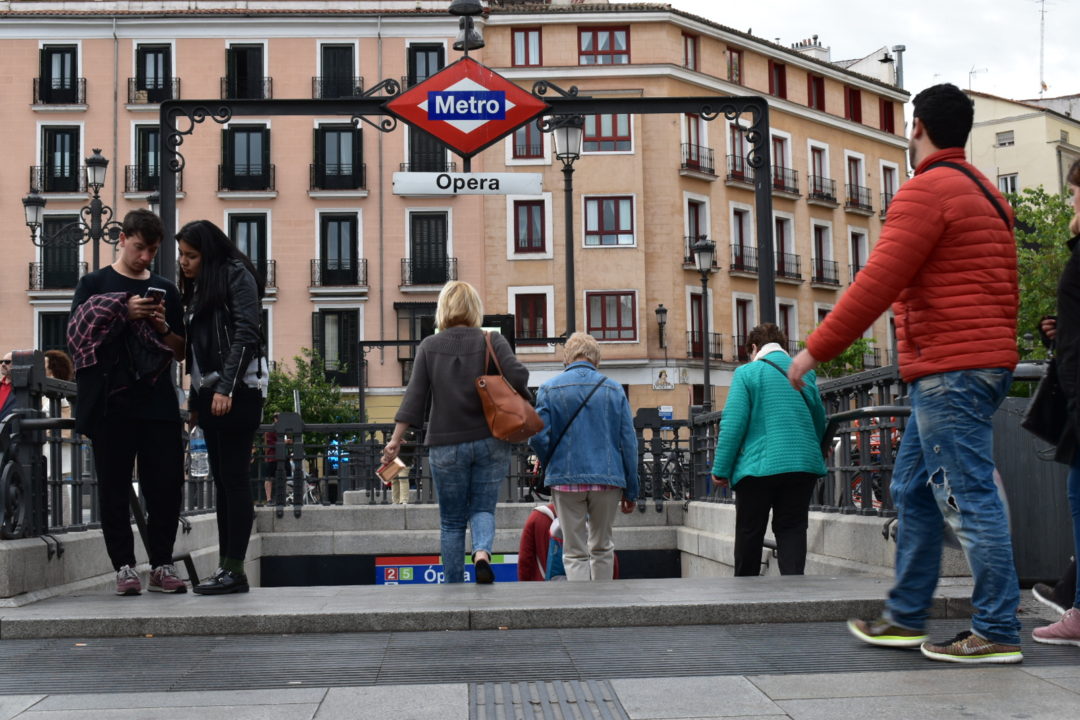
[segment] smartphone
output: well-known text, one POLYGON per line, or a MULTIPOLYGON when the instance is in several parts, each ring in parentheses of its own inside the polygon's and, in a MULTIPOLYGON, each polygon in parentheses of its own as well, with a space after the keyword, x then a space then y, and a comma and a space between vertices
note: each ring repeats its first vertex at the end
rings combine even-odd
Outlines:
POLYGON ((161 304, 164 300, 166 293, 164 289, 153 287, 148 287, 144 296, 146 298, 154 299, 155 304, 161 304))

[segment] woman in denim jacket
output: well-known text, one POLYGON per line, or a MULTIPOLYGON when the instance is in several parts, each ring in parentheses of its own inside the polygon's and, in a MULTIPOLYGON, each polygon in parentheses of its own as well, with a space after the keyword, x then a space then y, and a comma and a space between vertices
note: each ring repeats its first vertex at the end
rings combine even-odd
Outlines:
POLYGON ((546 427, 528 442, 542 461, 546 458, 545 486, 551 488, 564 536, 563 555, 567 581, 609 580, 613 579, 614 545, 611 531, 617 507, 631 513, 638 494, 637 442, 628 400, 621 386, 598 372, 600 349, 595 337, 578 331, 567 340, 564 353, 567 362, 564 372, 540 386, 537 401, 537 410, 546 427), (565 427, 565 433, 552 453, 552 447, 565 427), (567 428, 569 422, 580 406, 580 411, 567 428))

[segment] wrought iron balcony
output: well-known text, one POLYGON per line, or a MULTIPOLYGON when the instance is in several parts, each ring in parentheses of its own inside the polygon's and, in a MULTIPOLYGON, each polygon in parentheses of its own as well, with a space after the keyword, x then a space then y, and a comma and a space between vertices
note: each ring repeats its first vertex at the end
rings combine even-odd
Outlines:
MULTIPOLYGON (((692 249, 695 244, 702 240, 707 240, 708 238, 705 234, 698 236, 684 236, 684 265, 696 265, 696 254, 692 249)), ((718 268, 715 251, 714 253, 712 268, 718 268)))
POLYGON ((894 196, 894 193, 886 193, 882 192, 880 196, 881 200, 880 205, 880 218, 885 221, 887 214, 887 210, 894 196))
POLYGON ((882 367, 882 353, 880 348, 871 348, 866 351, 863 357, 863 369, 872 369, 882 367))
POLYGON ((310 190, 353 190, 366 188, 366 164, 313 163, 309 165, 310 171, 310 190))
POLYGON ((840 285, 838 264, 836 261, 817 258, 813 259, 813 275, 812 282, 837 286, 840 285))
POLYGON ((85 166, 75 165, 66 167, 44 166, 30 166, 29 187, 43 193, 87 193, 85 166))
POLYGON ((733 350, 734 358, 737 362, 747 362, 751 360, 750 350, 750 346, 745 335, 736 335, 732 337, 735 345, 733 350))
POLYGON ((704 333, 692 330, 686 332, 686 338, 687 350, 686 357, 700 359, 704 357, 704 351, 707 350, 711 359, 723 359, 722 333, 704 333), (706 345, 703 348, 703 339, 706 345))
POLYGON ((792 194, 799 194, 798 181, 798 172, 792 169, 776 165, 772 165, 772 187, 774 191, 792 194))
POLYGON ((727 155, 727 174, 726 179, 730 181, 753 184, 753 170, 745 156, 741 155, 727 155))
POLYGON ((321 77, 312 77, 312 99, 336 99, 361 96, 364 91, 364 80, 362 76, 343 77, 337 76, 325 76, 321 77))
POLYGON ((86 262, 66 263, 53 263, 31 262, 29 266, 29 277, 28 290, 73 290, 81 277, 87 273, 88 266, 86 262))
POLYGON ((311 260, 310 271, 310 287, 332 287, 355 286, 364 287, 368 286, 367 269, 367 258, 340 258, 336 259, 319 258, 311 260))
POLYGON ((799 254, 785 253, 778 253, 776 259, 776 274, 778 278, 785 278, 789 279, 802 280, 800 266, 801 262, 799 254))
POLYGON ((140 83, 137 78, 128 78, 128 94, 127 103, 132 104, 156 104, 169 100, 180 99, 180 78, 167 78, 144 80, 140 83))
MULTIPOLYGON (((127 165, 125 169, 125 193, 160 191, 160 176, 157 168, 152 168, 142 165, 127 165)), ((176 192, 183 192, 182 178, 183 171, 176 172, 176 192)))
POLYGON ((758 272, 758 256, 756 247, 736 244, 731 244, 731 264, 729 270, 735 272, 750 272, 754 273, 758 272))
POLYGON ((864 265, 860 264, 850 264, 849 267, 849 283, 854 282, 858 273, 860 272, 864 265))
POLYGON ((447 162, 445 159, 445 153, 441 151, 437 155, 425 156, 423 154, 413 155, 410 162, 400 163, 400 172, 456 172, 456 162, 447 162))
POLYGON ((436 258, 430 259, 402 258, 401 263, 401 284, 405 286, 426 285, 441 285, 447 282, 457 280, 457 258, 436 258))
POLYGON ((826 177, 815 175, 809 175, 809 186, 808 199, 833 204, 837 204, 836 188, 836 181, 826 177))
POLYGON ((54 104, 86 104, 86 78, 61 78, 53 79, 33 78, 33 103, 37 105, 54 104))
POLYGON ((263 77, 221 77, 220 82, 221 99, 272 99, 273 95, 272 86, 272 77, 263 77))
POLYGON ((864 186, 849 184, 845 186, 845 209, 859 212, 872 213, 871 192, 869 188, 864 186))
POLYGON ((536 143, 521 145, 515 145, 513 151, 513 159, 536 159, 543 158, 544 154, 544 147, 542 143, 536 143))
POLYGON ((714 151, 710 148, 693 144, 685 143, 681 145, 682 151, 682 160, 681 169, 686 170, 691 170, 711 175, 715 175, 714 151))
POLYGON ((260 163, 253 165, 219 165, 219 179, 218 192, 237 191, 275 191, 275 164, 264 165, 260 163))

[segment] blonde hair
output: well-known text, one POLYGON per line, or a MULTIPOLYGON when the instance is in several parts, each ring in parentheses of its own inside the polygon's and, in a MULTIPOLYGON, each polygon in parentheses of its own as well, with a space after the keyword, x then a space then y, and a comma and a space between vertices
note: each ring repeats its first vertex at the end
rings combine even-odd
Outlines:
POLYGON ((479 294, 471 284, 463 281, 453 281, 445 285, 439 295, 435 316, 436 327, 440 330, 455 326, 480 327, 483 319, 483 306, 479 294))
POLYGON ((572 334, 566 341, 564 351, 564 357, 567 364, 581 360, 585 360, 595 365, 599 365, 601 354, 599 343, 592 335, 580 331, 572 334))

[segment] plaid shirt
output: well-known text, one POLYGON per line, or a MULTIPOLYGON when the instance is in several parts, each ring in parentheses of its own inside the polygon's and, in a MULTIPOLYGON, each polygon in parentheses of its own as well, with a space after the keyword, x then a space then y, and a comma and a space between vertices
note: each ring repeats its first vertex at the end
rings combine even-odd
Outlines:
POLYGON ((128 321, 127 314, 128 293, 114 292, 94 295, 78 306, 71 316, 67 330, 67 343, 72 352, 75 371, 97 364, 97 353, 101 346, 120 335, 127 327, 131 328, 139 342, 150 349, 167 353, 171 357, 172 351, 146 321, 128 321))

